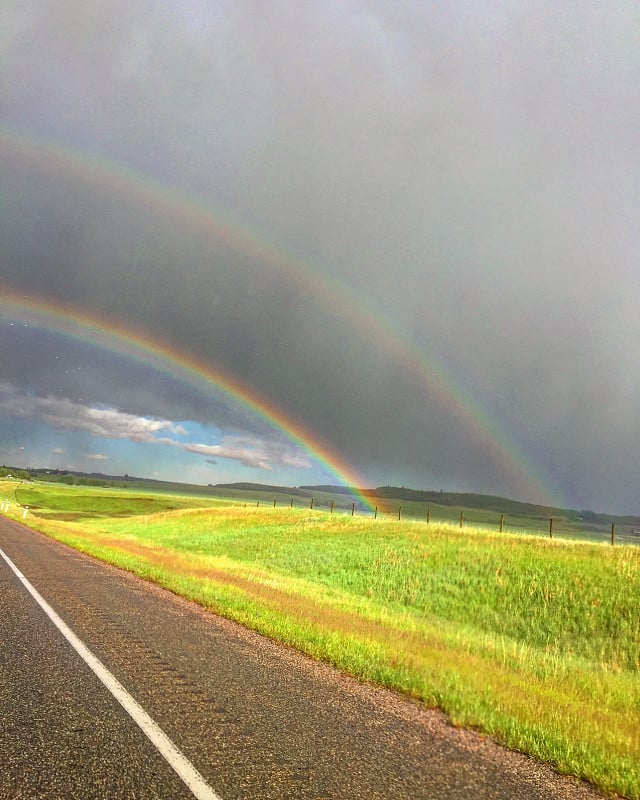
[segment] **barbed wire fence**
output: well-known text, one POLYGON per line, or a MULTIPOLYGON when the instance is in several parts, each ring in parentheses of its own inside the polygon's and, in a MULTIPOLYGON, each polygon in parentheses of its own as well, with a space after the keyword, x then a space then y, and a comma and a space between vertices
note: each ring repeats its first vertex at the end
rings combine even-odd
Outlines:
MULTIPOLYGON (((255 507, 289 507, 324 513, 366 517, 376 520, 389 520, 415 522, 422 522, 426 525, 452 525, 462 530, 479 529, 508 533, 578 541, 605 542, 611 545, 620 544, 640 545, 640 528, 612 523, 608 525, 584 524, 578 519, 571 526, 566 518, 551 517, 528 520, 524 522, 503 512, 497 512, 478 518, 478 509, 459 509, 452 506, 450 514, 443 513, 442 507, 435 509, 426 503, 418 512, 415 501, 409 506, 382 502, 368 509, 359 501, 351 501, 350 505, 332 500, 323 502, 313 496, 285 498, 285 494, 281 493, 272 500, 260 499, 255 500, 255 507)), ((245 507, 252 504, 247 500, 245 507)))

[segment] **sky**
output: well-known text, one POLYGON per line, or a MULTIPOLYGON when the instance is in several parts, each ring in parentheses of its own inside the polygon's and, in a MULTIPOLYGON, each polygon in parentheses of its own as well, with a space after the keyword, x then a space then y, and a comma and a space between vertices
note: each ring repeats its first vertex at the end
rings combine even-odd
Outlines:
POLYGON ((640 48, 640 6, 634 2, 420 2, 244 0, 85 0, 9 0, 0 7, 0 463, 212 483, 250 481, 291 486, 338 482, 486 493, 597 511, 640 514, 640 224, 640 48))

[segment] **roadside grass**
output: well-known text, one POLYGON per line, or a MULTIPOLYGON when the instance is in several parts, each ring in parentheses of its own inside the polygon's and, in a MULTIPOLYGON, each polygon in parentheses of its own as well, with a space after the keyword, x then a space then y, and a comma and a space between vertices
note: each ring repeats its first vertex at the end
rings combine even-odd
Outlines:
POLYGON ((26 520, 29 525, 90 554, 134 572, 211 609, 364 679, 392 688, 448 713, 453 723, 487 732, 510 747, 555 764, 559 770, 587 779, 606 792, 640 799, 640 548, 569 542, 413 521, 375 520, 293 508, 243 508, 205 499, 183 498, 178 505, 151 513, 153 496, 73 487, 23 486, 18 491, 38 490, 39 509, 26 520), (72 513, 73 491, 82 499, 84 519, 69 521, 59 515, 72 513))

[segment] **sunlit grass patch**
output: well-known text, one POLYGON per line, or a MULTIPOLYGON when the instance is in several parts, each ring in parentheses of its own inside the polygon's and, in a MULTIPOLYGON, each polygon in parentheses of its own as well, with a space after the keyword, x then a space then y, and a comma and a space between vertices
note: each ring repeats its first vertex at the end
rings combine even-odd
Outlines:
POLYGON ((230 507, 215 503, 195 509, 187 504, 155 510, 125 517, 102 515, 74 522, 33 515, 30 524, 78 548, 137 573, 237 621, 369 681, 377 682, 444 709, 455 723, 484 730, 510 746, 556 764, 561 770, 585 777, 607 791, 640 798, 640 548, 573 543, 438 524, 372 519, 289 508, 230 507))

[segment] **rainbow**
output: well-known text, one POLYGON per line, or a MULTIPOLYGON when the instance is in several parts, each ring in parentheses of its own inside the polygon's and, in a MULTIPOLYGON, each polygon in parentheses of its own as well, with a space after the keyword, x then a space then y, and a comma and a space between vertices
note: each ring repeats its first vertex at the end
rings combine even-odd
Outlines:
POLYGON ((272 402, 256 396, 251 389, 232 377, 158 339, 132 327, 120 325, 94 314, 89 315, 79 309, 47 299, 24 296, 3 287, 0 291, 0 319, 22 322, 44 331, 51 332, 69 339, 79 341, 128 359, 140 362, 200 390, 213 390, 263 420, 283 434, 295 445, 301 447, 330 474, 351 491, 354 496, 366 509, 373 510, 370 500, 356 488, 364 486, 362 478, 335 453, 309 431, 285 414, 272 402))
MULTIPOLYGON (((362 302, 351 290, 286 248, 275 244, 264 231, 254 231, 223 211, 179 190, 156 181, 121 165, 53 143, 40 141, 23 133, 0 127, 0 153, 32 169, 63 175, 145 208, 158 215, 181 225, 185 231, 218 244, 223 243, 254 259, 262 268, 286 275, 328 306, 343 314, 347 320, 382 352, 387 353, 422 385, 426 396, 433 399, 462 424, 471 442, 480 448, 509 478, 521 497, 535 496, 539 501, 554 505, 559 503, 537 466, 497 422, 436 357, 434 353, 420 348, 379 310, 362 302)), ((175 364, 186 358, 165 344, 161 348, 175 364)), ((215 371, 211 380, 233 388, 235 381, 215 371)), ((117 333, 125 330, 118 324, 99 322, 96 328, 117 333)), ((139 332, 133 332, 133 339, 145 342, 148 350, 157 345, 139 332)), ((237 396, 245 402, 250 399, 247 390, 237 385, 237 396)), ((193 362, 193 372, 206 373, 208 368, 201 362, 193 362)), ((85 318, 89 329, 96 329, 93 319, 85 318)), ((84 319, 76 309, 68 312, 77 319, 84 319)), ((303 433, 296 428, 293 438, 303 433)), ((121 332, 121 337, 126 340, 128 335, 121 332)), ((39 305, 44 310, 44 300, 39 305)))

